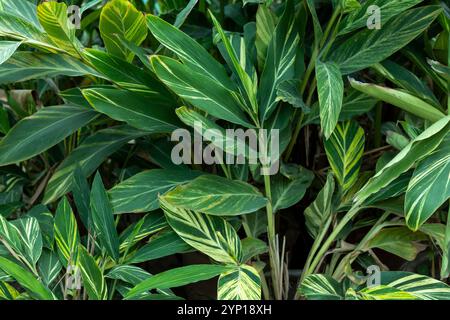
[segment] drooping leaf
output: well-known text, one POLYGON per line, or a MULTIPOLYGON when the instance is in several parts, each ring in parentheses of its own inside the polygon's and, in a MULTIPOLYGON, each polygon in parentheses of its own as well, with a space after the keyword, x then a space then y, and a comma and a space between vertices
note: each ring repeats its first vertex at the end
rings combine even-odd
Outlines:
POLYGON ((314 275, 309 275, 304 279, 299 288, 299 292, 309 300, 343 300, 344 294, 342 286, 334 279, 332 277, 320 274, 312 274, 314 275))

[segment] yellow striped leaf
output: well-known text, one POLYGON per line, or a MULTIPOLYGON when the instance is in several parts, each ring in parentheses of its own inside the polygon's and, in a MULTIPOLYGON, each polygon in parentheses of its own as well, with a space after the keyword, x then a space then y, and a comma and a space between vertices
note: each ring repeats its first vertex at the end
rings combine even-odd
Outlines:
POLYGON ((218 282, 218 300, 261 300, 261 292, 260 277, 257 271, 252 267, 248 265, 242 265, 225 272, 220 275, 218 282))
POLYGON ((354 121, 348 121, 343 123, 339 123, 328 140, 324 143, 327 156, 334 174, 341 186, 344 192, 348 191, 357 180, 361 164, 365 141, 364 130, 354 121))
POLYGON ((61 261, 64 266, 72 265, 73 266, 77 265, 78 257, 78 248, 80 240, 76 219, 69 204, 68 200, 65 198, 60 201, 57 209, 54 221, 55 238, 58 250, 58 253, 61 261))

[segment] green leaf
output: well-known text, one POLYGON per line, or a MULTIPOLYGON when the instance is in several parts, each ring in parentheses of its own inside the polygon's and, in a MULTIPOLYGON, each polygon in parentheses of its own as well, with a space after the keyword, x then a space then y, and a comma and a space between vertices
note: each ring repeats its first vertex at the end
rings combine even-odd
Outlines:
POLYGON ((314 178, 314 174, 310 171, 300 166, 300 172, 299 177, 292 178, 294 179, 289 179, 281 175, 275 176, 271 181, 272 199, 273 213, 283 209, 286 209, 298 203, 304 196, 307 190, 311 184, 314 178))
POLYGON ((60 54, 48 54, 20 51, 13 54, 7 61, 0 65, 0 83, 4 84, 20 82, 35 79, 50 78, 60 76, 65 76, 74 77, 88 75, 100 76, 97 72, 88 66, 68 55, 60 54))
POLYGON ((433 21, 437 18, 442 11, 440 6, 426 6, 412 9, 398 15, 384 24, 380 30, 366 30, 359 32, 341 44, 334 47, 330 50, 329 60, 337 64, 344 75, 352 73, 366 68, 387 58, 397 51, 405 46, 419 35, 430 26, 433 21))
POLYGON ((128 247, 130 247, 139 241, 145 238, 150 235, 160 231, 168 226, 164 213, 159 211, 157 212, 153 212, 144 216, 142 219, 135 223, 130 225, 121 233, 119 238, 120 242, 120 251, 124 250, 128 247))
POLYGON ((338 121, 342 106, 344 90, 344 85, 339 67, 335 64, 331 63, 323 63, 317 60, 316 65, 316 71, 317 83, 319 99, 320 111, 321 125, 326 139, 329 139, 338 121))
POLYGON ((242 265, 221 274, 218 281, 218 300, 261 300, 261 290, 260 277, 257 271, 253 267, 246 265, 242 265))
POLYGON ((10 164, 26 160, 54 146, 65 138, 97 117, 96 113, 89 109, 73 106, 63 105, 59 106, 47 107, 43 108, 33 115, 22 120, 17 123, 0 142, 0 166, 4 166, 10 164))
POLYGON ((166 22, 160 18, 153 15, 147 15, 147 24, 150 31, 159 42, 177 55, 186 66, 196 74, 199 74, 209 79, 202 84, 204 85, 211 81, 219 84, 228 90, 234 90, 236 87, 232 81, 229 78, 223 66, 206 51, 206 49, 193 39, 175 27, 166 22))
POLYGON ((146 69, 142 69, 124 60, 102 51, 91 49, 86 49, 83 53, 85 57, 94 68, 108 79, 116 84, 121 88, 144 95, 150 99, 154 99, 161 102, 165 102, 166 106, 172 108, 176 103, 171 92, 159 81, 155 74, 146 69))
POLYGON ((149 243, 138 249, 131 259, 129 263, 140 263, 161 258, 164 257, 179 253, 183 253, 187 252, 192 251, 192 248, 173 231, 169 231, 155 237, 152 237, 149 243))
POLYGON ((99 238, 101 246, 108 254, 112 258, 117 262, 119 258, 119 239, 114 221, 112 208, 110 202, 99 173, 97 172, 92 185, 90 203, 91 207, 92 221, 96 232, 96 236, 99 238))
POLYGON ((299 288, 299 292, 309 300, 343 300, 344 293, 341 285, 335 280, 332 277, 320 274, 312 274, 314 275, 309 275, 304 279, 299 288))
POLYGON ((12 277, 23 287, 29 292, 31 296, 37 299, 42 300, 55 300, 54 296, 49 289, 42 284, 29 272, 20 266, 13 262, 5 258, 0 256, 0 269, 12 277))
POLYGON ((132 3, 126 0, 112 0, 105 5, 101 12, 99 26, 101 36, 108 52, 114 55, 130 62, 133 61, 134 53, 130 51, 121 44, 119 37, 122 37, 128 41, 136 45, 140 45, 144 41, 147 36, 147 29, 144 15, 137 10, 132 3))
POLYGON ((405 217, 407 224, 412 230, 416 230, 426 221, 432 216, 434 212, 450 198, 450 185, 449 181, 450 173, 450 135, 448 132, 446 136, 442 141, 440 145, 430 154, 425 158, 419 162, 409 183, 405 198, 405 217))
POLYGON ((112 279, 121 280, 125 282, 129 283, 135 286, 145 280, 151 277, 152 275, 146 271, 138 267, 130 265, 118 265, 111 269, 106 276, 107 277, 112 279))
POLYGON ((333 211, 332 201, 335 188, 335 184, 334 179, 332 174, 328 174, 327 180, 324 186, 317 196, 313 203, 308 207, 304 211, 306 222, 306 226, 309 232, 314 239, 318 236, 319 232, 331 215, 333 211))
POLYGON ((243 263, 247 263, 250 259, 261 254, 267 253, 269 249, 267 244, 263 241, 259 239, 255 238, 247 237, 241 241, 242 245, 243 257, 242 259, 243 263))
POLYGON ((94 259, 87 251, 84 247, 80 245, 78 250, 79 252, 79 266, 81 271, 81 275, 83 280, 83 285, 88 295, 90 300, 107 300, 107 287, 105 279, 102 272, 94 259))
POLYGON ((59 203, 54 220, 55 239, 56 241, 59 256, 62 263, 65 267, 77 265, 78 259, 78 249, 80 242, 80 238, 76 219, 73 213, 67 198, 63 198, 59 203))
POLYGON ((114 214, 129 213, 147 212, 155 210, 159 208, 159 203, 158 196, 165 193, 169 190, 176 186, 190 182, 201 174, 201 172, 186 170, 176 170, 155 169, 142 172, 120 183, 110 190, 109 194, 113 208, 114 214))
POLYGON ((227 56, 228 59, 231 63, 230 67, 232 68, 233 72, 238 78, 240 82, 240 86, 246 98, 250 105, 252 111, 257 115, 258 109, 256 90, 257 91, 256 75, 255 73, 253 80, 242 66, 240 62, 236 52, 221 26, 213 14, 209 12, 212 19, 215 27, 220 35, 222 42, 226 50, 227 56))
POLYGON ((37 219, 33 217, 25 217, 11 222, 16 228, 21 244, 22 249, 20 253, 29 261, 32 266, 35 266, 41 255, 43 246, 42 237, 41 231, 37 219))
POLYGON ((441 142, 450 130, 450 116, 447 116, 432 125, 409 144, 393 159, 387 164, 373 177, 367 183, 356 195, 355 202, 359 204, 363 203, 369 196, 379 191, 388 185, 402 174, 408 170, 417 162, 425 157, 438 147, 441 142))
POLYGON ((332 169, 344 192, 348 191, 358 178, 359 171, 361 166, 362 157, 364 150, 365 139, 364 130, 354 121, 350 121, 343 123, 339 123, 329 139, 324 142, 325 150, 332 169))
POLYGON ((0 65, 4 63, 6 61, 14 54, 21 44, 21 42, 15 41, 0 41, 0 65))
POLYGON ((286 80, 293 79, 295 74, 295 63, 297 51, 297 47, 300 38, 298 33, 298 29, 294 5, 292 0, 288 0, 283 15, 275 29, 267 50, 267 56, 265 66, 261 76, 261 80, 259 88, 260 97, 260 118, 263 120, 268 119, 277 106, 277 88, 279 84, 286 80))
POLYGON ((172 269, 155 275, 139 284, 129 291, 125 298, 125 299, 130 300, 134 299, 140 294, 156 288, 161 289, 165 289, 183 286, 189 284, 213 278, 233 268, 229 266, 202 264, 204 265, 193 265, 172 269))
POLYGON ((163 197, 160 197, 160 203, 161 207, 165 213, 168 223, 177 234, 187 243, 196 249, 212 258, 216 261, 229 264, 238 264, 242 259, 242 250, 240 240, 235 230, 225 219, 215 216, 210 216, 192 211, 185 210, 174 206, 163 197))
POLYGON ((37 13, 39 21, 42 26, 55 46, 73 55, 78 55, 81 49, 81 44, 76 37, 76 30, 68 17, 68 13, 67 4, 55 2, 51 2, 45 2, 40 4, 37 8, 37 13))
POLYGON ((100 130, 87 138, 75 149, 64 160, 58 167, 52 176, 47 185, 43 202, 49 204, 71 190, 76 182, 75 177, 75 173, 76 167, 80 167, 82 177, 87 177, 91 175, 107 157, 117 151, 128 142, 146 134, 146 132, 124 125, 125 126, 118 126, 100 130))
POLYGON ((257 52, 258 65, 262 68, 265 64, 265 62, 267 55, 267 50, 275 29, 277 21, 277 17, 275 15, 270 9, 269 7, 263 5, 259 5, 256 15, 256 35, 255 44, 257 52))
POLYGON ((46 248, 42 253, 42 255, 38 263, 39 272, 45 285, 49 286, 57 277, 61 271, 62 266, 58 258, 58 255, 51 251, 46 248))
POLYGON ((210 175, 202 175, 188 184, 179 186, 164 195, 164 200, 174 206, 178 208, 200 212, 210 215, 217 215, 226 216, 243 214, 253 212, 263 207, 268 203, 265 197, 254 187, 242 181, 234 181, 222 177, 210 175))
POLYGON ((371 16, 371 11, 367 9, 372 6, 376 6, 379 8, 381 15, 381 20, 382 26, 391 19, 402 13, 404 11, 424 1, 422 0, 405 0, 401 1, 379 0, 367 0, 362 3, 359 9, 354 11, 346 17, 343 20, 340 25, 341 29, 338 33, 342 35, 348 33, 357 29, 362 28, 367 26, 367 22, 371 16))
POLYGON ((350 78, 350 83, 353 88, 368 95, 383 101, 400 108, 405 111, 432 122, 436 122, 446 116, 440 111, 428 103, 417 97, 409 93, 402 91, 367 83, 360 82, 350 78))
POLYGON ((412 261, 416 258, 418 253, 424 250, 425 246, 419 244, 418 241, 427 239, 422 235, 415 233, 404 227, 392 228, 384 229, 375 235, 368 243, 366 249, 378 248, 396 255, 408 261, 412 261))
POLYGON ((150 133, 169 133, 179 127, 179 121, 172 110, 168 107, 163 99, 158 99, 159 95, 155 96, 150 106, 146 96, 124 90, 112 88, 93 88, 81 90, 84 96, 96 111, 103 113, 116 120, 126 122, 133 127, 147 131, 150 133))
POLYGON ((247 120, 237 93, 228 89, 221 83, 209 78, 204 74, 199 73, 189 66, 182 64, 171 58, 160 56, 152 56, 151 61, 154 69, 159 79, 178 95, 198 108, 218 118, 248 127, 253 127, 247 120))

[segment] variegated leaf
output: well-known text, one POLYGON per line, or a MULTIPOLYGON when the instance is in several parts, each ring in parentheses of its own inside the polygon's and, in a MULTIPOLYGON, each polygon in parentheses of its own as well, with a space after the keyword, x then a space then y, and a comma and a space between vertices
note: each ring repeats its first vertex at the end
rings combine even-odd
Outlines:
POLYGON ((317 84, 319 100, 321 124, 324 135, 326 139, 329 139, 339 119, 339 117, 342 107, 344 91, 344 85, 339 67, 333 63, 323 63, 317 60, 316 65, 316 72, 317 84))
POLYGON ((219 176, 209 175, 202 175, 186 185, 181 185, 164 195, 164 200, 177 208, 204 213, 209 215, 228 216, 249 213, 253 212, 263 207, 267 204, 267 199, 253 186, 245 182, 236 180, 237 181, 230 180, 219 176))
POLYGON ((306 277, 303 281, 299 287, 299 293, 304 296, 309 300, 343 300, 344 294, 342 286, 334 279, 328 276, 320 274, 314 274, 306 277))
POLYGON ((76 219, 73 213, 67 198, 63 198, 60 202, 57 209, 54 221, 55 238, 60 259, 64 266, 76 265, 78 260, 78 248, 80 243, 80 239, 76 219))
POLYGON ((241 265, 220 275, 218 282, 218 300, 261 300, 261 290, 260 277, 257 271, 252 267, 248 265, 241 265))
POLYGON ((0 65, 2 64, 10 58, 15 52, 21 44, 21 42, 17 41, 0 41, 0 65))
POLYGON ((62 267, 57 254, 45 248, 38 263, 39 272, 42 277, 43 282, 48 286, 55 280, 61 271, 62 267))
POLYGON ((31 265, 35 266, 41 255, 43 246, 42 236, 39 224, 36 218, 32 217, 26 217, 13 221, 12 223, 17 229, 21 244, 22 248, 21 253, 31 264, 31 265))
POLYGON ((210 216, 192 211, 179 208, 173 205, 163 197, 160 198, 160 205, 166 215, 167 221, 172 228, 183 240, 196 249, 207 255, 214 260, 222 263, 233 264, 239 264, 242 259, 242 251, 240 239, 234 229, 226 220, 216 216, 210 216))
POLYGON ((344 192, 348 191, 357 180, 361 164, 365 141, 364 130, 354 121, 348 121, 343 123, 339 123, 328 140, 324 143, 327 156, 332 169, 344 192))
POLYGON ((106 300, 107 298, 108 290, 106 282, 102 271, 97 264, 95 260, 87 251, 84 247, 80 245, 78 249, 79 255, 79 263, 78 265, 80 269, 83 282, 83 286, 86 291, 88 295, 90 300, 106 300))
POLYGON ((450 198, 450 134, 448 133, 439 146, 423 160, 418 164, 410 181, 406 192, 405 203, 405 216, 407 224, 412 230, 416 230, 433 215, 436 211, 446 200, 450 198))
POLYGON ((103 8, 101 12, 99 26, 101 36, 108 52, 125 60, 132 61, 135 54, 121 44, 119 37, 122 37, 126 40, 136 45, 140 45, 144 41, 147 36, 147 29, 144 15, 138 11, 130 1, 126 0, 114 0, 108 2, 103 8))

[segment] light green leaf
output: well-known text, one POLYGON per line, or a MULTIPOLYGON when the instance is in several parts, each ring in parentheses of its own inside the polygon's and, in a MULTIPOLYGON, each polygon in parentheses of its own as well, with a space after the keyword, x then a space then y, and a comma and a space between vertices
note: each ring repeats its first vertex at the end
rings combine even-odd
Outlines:
POLYGON ((407 224, 412 230, 416 230, 426 221, 431 217, 436 210, 450 198, 450 135, 448 132, 447 135, 442 141, 440 145, 430 154, 425 158, 419 162, 409 183, 405 198, 405 217, 407 224))
POLYGON ((373 84, 360 82, 350 78, 350 83, 353 88, 368 95, 383 101, 400 108, 403 110, 427 120, 435 122, 443 118, 445 115, 440 111, 428 103, 413 95, 404 91, 384 87, 373 84))
POLYGON ((321 125, 326 139, 329 139, 338 121, 342 106, 344 90, 344 85, 339 67, 335 64, 331 63, 323 63, 317 60, 316 65, 316 69, 317 85, 319 98, 321 125))
POLYGON ((354 121, 348 121, 343 123, 339 123, 329 139, 324 142, 326 154, 334 173, 344 192, 348 191, 358 178, 359 171, 361 166, 362 157, 364 150, 365 139, 364 130, 354 121))
POLYGON ((261 300, 261 292, 260 277, 257 271, 253 267, 246 265, 242 265, 221 274, 218 281, 218 300, 261 300))
POLYGON ((47 107, 43 108, 33 115, 22 120, 17 123, 0 142, 0 166, 2 166, 18 162, 28 159, 40 153, 45 151, 58 143, 65 138, 97 117, 96 113, 89 109, 73 106, 63 105, 59 106, 47 107))
POLYGON ((119 239, 114 221, 112 208, 110 202, 99 173, 97 172, 92 185, 90 203, 91 207, 92 221, 96 232, 96 236, 99 238, 101 246, 108 254, 112 258, 117 262, 119 258, 119 239))
POLYGON ((21 42, 15 41, 0 41, 0 65, 2 64, 10 58, 16 51, 21 44, 21 42))
POLYGON ((186 170, 176 170, 155 169, 142 172, 120 183, 110 190, 109 194, 113 208, 114 214, 129 213, 147 212, 155 210, 159 207, 159 203, 158 196, 165 193, 169 190, 178 185, 187 183, 199 176, 201 172, 186 170))
POLYGON ((196 249, 218 262, 230 264, 238 264, 242 259, 242 250, 240 240, 235 230, 225 219, 215 216, 210 216, 192 211, 182 209, 174 206, 163 197, 160 197, 160 203, 161 207, 165 213, 168 223, 172 228, 183 240, 196 249))
POLYGON ((259 5, 256 15, 256 35, 255 44, 257 52, 258 65, 262 68, 265 64, 265 62, 267 55, 267 50, 275 29, 277 21, 277 17, 270 9, 270 8, 264 5, 259 5))
POLYGON ((71 190, 75 182, 75 170, 77 166, 80 167, 83 177, 87 177, 91 175, 106 158, 118 150, 128 142, 146 134, 146 132, 124 125, 104 129, 97 132, 87 138, 75 149, 64 160, 55 171, 48 183, 43 201, 45 203, 51 203, 63 195, 71 190))
POLYGON ((137 10, 130 1, 124 0, 111 0, 103 8, 101 12, 99 26, 101 36, 108 52, 114 55, 130 62, 133 61, 134 53, 130 51, 121 44, 119 37, 122 37, 128 41, 136 45, 140 45, 144 41, 147 36, 147 29, 144 15, 137 10))
POLYGON ((135 299, 140 294, 156 288, 161 289, 165 289, 183 286, 188 284, 210 279, 219 275, 233 268, 229 266, 213 265, 203 264, 205 265, 193 265, 172 269, 155 275, 139 284, 129 291, 125 298, 125 299, 130 300, 135 299))
POLYGON ((234 181, 222 177, 210 175, 204 175, 197 178, 188 184, 179 186, 164 195, 164 200, 174 206, 178 208, 200 212, 210 215, 219 215, 226 216, 243 214, 253 212, 265 206, 267 202, 266 198, 254 187, 242 181, 234 181))
POLYGON ((342 74, 346 75, 366 68, 387 58, 397 51, 405 46, 428 28, 431 24, 439 15, 442 12, 440 6, 425 6, 420 8, 411 9, 398 15, 383 25, 381 29, 377 30, 366 30, 359 32, 340 45, 333 47, 330 51, 329 60, 335 62, 340 68, 342 74))
POLYGON ((380 230, 368 243, 366 249, 378 248, 396 255, 408 261, 412 261, 416 258, 418 253, 424 250, 425 246, 418 243, 421 240, 426 240, 426 237, 422 234, 415 233, 404 227, 397 227, 380 230))

